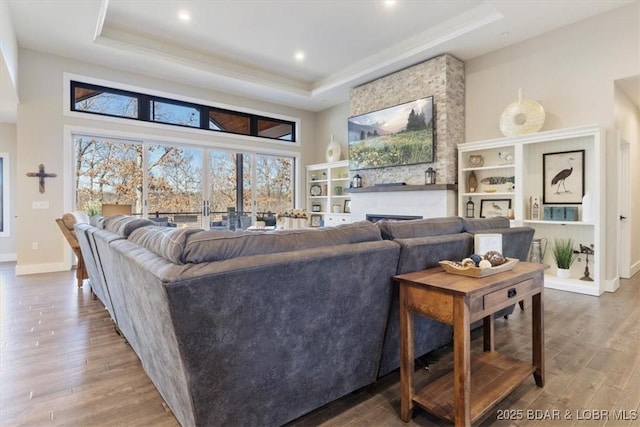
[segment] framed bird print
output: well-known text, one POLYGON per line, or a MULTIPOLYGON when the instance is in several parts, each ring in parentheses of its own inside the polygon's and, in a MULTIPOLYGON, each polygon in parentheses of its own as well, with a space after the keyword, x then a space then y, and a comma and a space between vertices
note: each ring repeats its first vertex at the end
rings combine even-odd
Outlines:
POLYGON ((584 168, 585 160, 585 150, 570 151, 543 154, 543 204, 580 204, 584 195, 585 187, 585 172, 584 168))
POLYGON ((480 209, 480 218, 488 218, 497 217, 501 216, 508 217, 511 206, 511 199, 482 199, 480 209))

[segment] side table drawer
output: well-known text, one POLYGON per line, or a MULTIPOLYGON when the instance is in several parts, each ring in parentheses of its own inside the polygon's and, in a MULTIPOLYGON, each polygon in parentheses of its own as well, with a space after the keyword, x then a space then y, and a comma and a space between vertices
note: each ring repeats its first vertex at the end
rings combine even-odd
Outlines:
POLYGON ((520 298, 526 295, 531 291, 536 288, 536 283, 531 278, 515 285, 504 288, 484 295, 483 300, 484 311, 493 308, 491 307, 499 306, 508 301, 512 301, 514 304, 522 299, 520 298))

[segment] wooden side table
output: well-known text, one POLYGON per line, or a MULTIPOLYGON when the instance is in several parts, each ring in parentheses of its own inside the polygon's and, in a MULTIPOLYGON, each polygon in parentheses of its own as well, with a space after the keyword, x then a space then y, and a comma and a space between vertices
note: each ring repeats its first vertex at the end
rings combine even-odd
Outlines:
POLYGON ((543 307, 544 271, 548 266, 535 263, 520 262, 512 270, 482 278, 473 278, 447 273, 440 267, 394 276, 400 287, 401 381, 401 419, 406 422, 410 420, 414 403, 442 419, 454 422, 456 426, 469 426, 485 416, 491 408, 527 379, 533 373, 537 386, 544 387, 544 332, 543 307), (445 375, 415 393, 413 386, 414 346, 413 312, 454 326, 454 369, 452 375, 445 375), (532 363, 527 363, 494 351, 494 312, 532 296, 532 363), (483 318, 484 328, 484 352, 471 359, 470 354, 470 324, 483 318))

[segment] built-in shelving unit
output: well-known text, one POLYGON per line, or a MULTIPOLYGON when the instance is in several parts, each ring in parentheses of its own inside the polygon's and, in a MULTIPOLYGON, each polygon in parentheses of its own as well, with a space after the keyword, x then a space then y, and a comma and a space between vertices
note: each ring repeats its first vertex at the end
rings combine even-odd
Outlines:
MULTIPOLYGON (((605 208, 602 202, 603 190, 604 163, 601 157, 604 138, 600 126, 585 126, 512 137, 466 143, 458 145, 458 181, 459 185, 458 210, 460 216, 466 216, 467 201, 471 200, 474 205, 474 217, 479 217, 482 203, 498 200, 497 205, 506 216, 512 215, 512 224, 532 227, 536 230, 534 238, 547 238, 548 246, 543 261, 551 266, 545 277, 546 287, 600 296, 605 291, 612 291, 605 282, 604 263, 606 256, 604 229, 605 208), (584 190, 590 194, 594 212, 594 219, 582 222, 582 206, 578 204, 553 206, 573 206, 578 208, 578 221, 556 221, 531 218, 530 203, 532 197, 539 197, 541 204, 543 193, 543 154, 554 153, 577 150, 585 150, 584 169, 584 190), (592 281, 581 280, 584 276, 586 255, 582 254, 572 267, 570 279, 558 279, 551 249, 555 238, 572 238, 577 245, 593 246, 595 254, 589 256, 589 270, 592 281), (477 187, 475 192, 469 190, 469 177, 472 172, 476 175, 477 187), (510 204, 510 211, 503 209, 510 204)), ((499 213, 498 208, 491 208, 489 217, 499 213)), ((545 206, 540 206, 541 212, 545 206)))
POLYGON ((332 226, 351 222, 351 217, 350 213, 345 211, 350 201, 350 195, 348 191, 352 179, 350 173, 348 160, 334 162, 308 165, 306 169, 307 212, 311 215, 320 215, 323 226, 332 226))

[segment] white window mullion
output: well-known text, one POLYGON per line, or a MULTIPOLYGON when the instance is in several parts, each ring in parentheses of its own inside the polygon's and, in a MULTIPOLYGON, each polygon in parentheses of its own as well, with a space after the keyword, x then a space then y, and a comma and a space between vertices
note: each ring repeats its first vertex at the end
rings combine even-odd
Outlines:
POLYGON ((142 203, 142 218, 148 218, 148 206, 149 202, 148 200, 149 196, 148 185, 149 180, 148 179, 148 152, 150 148, 150 144, 143 141, 142 160, 142 193, 141 197, 142 203))

